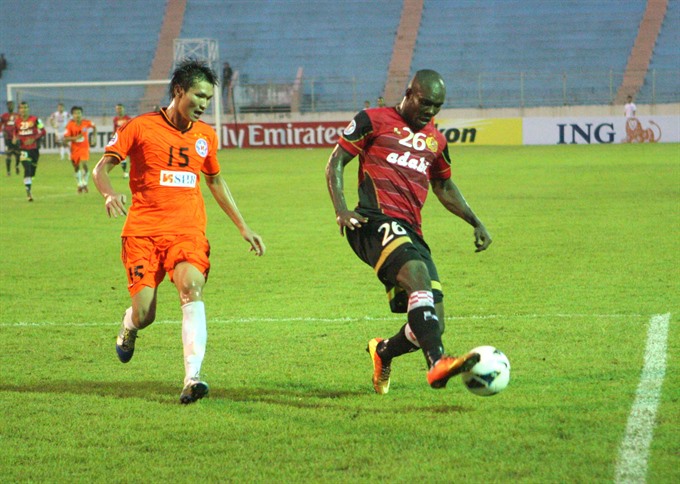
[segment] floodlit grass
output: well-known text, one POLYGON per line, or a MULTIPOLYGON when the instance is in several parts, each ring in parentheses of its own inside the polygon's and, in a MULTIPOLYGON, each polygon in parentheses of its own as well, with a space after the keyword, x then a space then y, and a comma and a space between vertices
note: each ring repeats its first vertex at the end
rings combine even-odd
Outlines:
MULTIPOLYGON (((454 178, 495 239, 487 252, 475 255, 471 228, 444 210, 432 195, 424 212, 424 229, 444 283, 448 318, 444 344, 454 354, 484 343, 498 346, 512 362, 511 384, 502 394, 489 398, 475 397, 456 380, 440 392, 426 387, 424 358, 416 353, 395 360, 390 394, 381 397, 372 392, 370 362, 364 350, 368 338, 394 334, 403 319, 389 313, 380 284, 339 235, 322 173, 330 150, 248 150, 220 152, 223 172, 247 221, 264 237, 269 253, 256 259, 207 192, 213 268, 205 292, 210 341, 203 374, 212 387, 210 397, 187 407, 177 403, 183 377, 179 305, 174 288, 167 280, 160 289, 157 323, 140 333, 134 360, 120 365, 113 349, 120 318, 129 301, 119 256, 121 219, 109 220, 94 186, 89 195, 78 195, 70 166, 53 155, 42 155, 34 188, 35 203, 26 203, 20 177, 0 177, 0 344, 1 472, 5 481, 65 482, 171 482, 193 479, 209 482, 360 482, 371 481, 611 482, 642 367, 649 320, 655 314, 671 313, 666 373, 649 460, 648 482, 680 482, 678 423, 680 419, 680 339, 677 328, 680 305, 680 150, 678 145, 619 145, 499 148, 469 147, 455 149, 454 178)), ((346 169, 347 196, 353 200, 357 161, 346 169)), ((126 186, 120 171, 113 171, 115 183, 126 186)))

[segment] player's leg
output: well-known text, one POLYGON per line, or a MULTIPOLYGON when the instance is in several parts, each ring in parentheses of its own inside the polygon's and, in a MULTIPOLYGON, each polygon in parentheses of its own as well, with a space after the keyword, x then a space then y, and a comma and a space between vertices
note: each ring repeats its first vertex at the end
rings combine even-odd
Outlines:
POLYGON ((20 155, 21 157, 20 145, 18 141, 15 145, 14 149, 15 163, 15 172, 18 176, 20 172, 19 166, 20 164, 20 155))
POLYGON ((24 180, 23 180, 27 196, 27 201, 32 202, 33 201, 32 192, 32 175, 33 171, 32 166, 31 153, 28 151, 21 151, 20 154, 21 161, 24 171, 24 180))
POLYGON ((206 282, 209 265, 209 245, 205 237, 179 238, 168 252, 166 264, 171 264, 175 260, 179 261, 167 272, 177 289, 182 311, 182 336, 185 372, 184 387, 180 396, 180 402, 184 404, 192 403, 206 396, 208 392, 208 386, 201 378, 200 374, 203 361, 205 357, 207 341, 207 324, 203 294, 203 288, 206 282))
POLYGON ((131 306, 126 309, 116 343, 116 349, 119 359, 124 363, 129 362, 133 355, 138 331, 143 329, 152 324, 156 317, 157 295, 157 288, 165 276, 165 271, 160 263, 163 249, 156 246, 156 239, 148 237, 123 237, 121 257, 125 269, 128 281, 128 288, 131 298, 131 306))
POLYGON ((88 159, 85 160, 81 160, 80 164, 82 176, 82 191, 85 193, 89 193, 88 185, 89 179, 88 159))
POLYGON ((12 157, 11 142, 6 140, 6 176, 11 176, 12 157))
POLYGON ((71 161, 74 171, 74 175, 76 180, 77 186, 77 192, 82 194, 82 177, 80 167, 80 163, 77 157, 72 153, 71 161))
POLYGON ((123 172, 123 176, 124 178, 128 178, 127 162, 127 158, 121 162, 121 167, 123 172))
MULTIPOLYGON (((479 353, 469 353, 459 357, 445 355, 442 340, 443 327, 440 323, 435 307, 434 297, 426 264, 421 261, 410 261, 401 268, 397 276, 397 281, 409 293, 408 314, 408 324, 424 353, 429 367, 427 379, 432 388, 444 388, 451 377, 469 369, 479 361, 479 353)), ((440 308, 443 315, 443 304, 440 308)))

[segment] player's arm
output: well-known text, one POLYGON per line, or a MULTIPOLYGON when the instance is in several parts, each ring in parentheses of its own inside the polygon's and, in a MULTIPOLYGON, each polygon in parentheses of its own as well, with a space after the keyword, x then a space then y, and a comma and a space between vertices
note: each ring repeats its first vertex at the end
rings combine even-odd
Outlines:
POLYGON ((224 178, 219 173, 215 175, 205 175, 206 182, 213 196, 221 208, 237 227, 242 236, 251 246, 251 250, 258 256, 264 255, 266 248, 264 243, 259 235, 251 230, 243 218, 224 178))
POLYGON ((488 248, 492 241, 491 237, 484 225, 475 214, 468 204, 458 188, 449 177, 448 179, 431 179, 431 185, 434 193, 445 208, 474 227, 474 231, 476 252, 482 251, 488 248))
POLYGON ((96 146, 96 141, 97 129, 95 124, 93 123, 92 122, 91 129, 91 133, 90 131, 91 137, 88 139, 93 141, 90 142, 90 144, 91 148, 92 147, 96 146))
POLYGON ((110 180, 109 173, 116 165, 120 163, 119 159, 110 155, 104 155, 97 164, 93 170, 92 174, 95 185, 105 199, 105 206, 109 217, 117 217, 120 215, 126 215, 126 199, 125 195, 115 191, 110 180))
POLYGON ((336 145, 328 160, 326 168, 326 179, 329 192, 334 208, 336 215, 336 221, 340 228, 340 234, 344 236, 344 229, 354 230, 355 227, 361 227, 361 224, 369 220, 362 215, 348 209, 344 194, 344 167, 355 157, 339 145, 336 145))

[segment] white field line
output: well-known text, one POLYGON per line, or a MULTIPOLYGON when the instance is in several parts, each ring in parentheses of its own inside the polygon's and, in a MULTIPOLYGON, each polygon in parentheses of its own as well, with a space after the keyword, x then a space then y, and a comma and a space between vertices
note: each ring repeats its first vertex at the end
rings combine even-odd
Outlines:
POLYGON ((652 440, 658 406, 660 401, 661 391, 666 369, 667 345, 667 337, 671 314, 667 313, 662 315, 655 315, 650 319, 644 359, 644 365, 633 405, 628 420, 625 435, 620 448, 615 480, 616 483, 645 483, 646 479, 649 449, 652 440))
MULTIPOLYGON (((261 323, 303 322, 344 323, 356 321, 387 321, 404 320, 406 315, 388 315, 384 317, 372 317, 368 316, 360 317, 317 318, 309 317, 287 317, 265 318, 251 317, 219 319, 208 318, 208 324, 261 323)), ((557 313, 555 314, 531 314, 499 315, 495 314, 483 315, 453 316, 447 315, 446 320, 478 320, 501 319, 532 319, 599 318, 633 318, 648 317, 648 315, 640 314, 567 314, 557 313)), ((109 326, 113 324, 120 324, 120 320, 107 322, 102 321, 96 322, 60 322, 38 321, 10 322, 0 322, 0 327, 71 327, 75 326, 90 327, 109 326)), ((181 324, 181 313, 176 320, 159 320, 152 324, 181 324)))

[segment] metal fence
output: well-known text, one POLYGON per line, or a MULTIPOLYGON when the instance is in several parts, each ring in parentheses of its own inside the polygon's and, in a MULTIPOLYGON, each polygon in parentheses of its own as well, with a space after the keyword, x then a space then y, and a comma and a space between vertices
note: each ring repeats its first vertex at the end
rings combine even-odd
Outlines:
MULTIPOLYGON (((623 72, 607 71, 552 72, 520 71, 516 72, 442 73, 447 85, 447 98, 443 108, 517 108, 551 106, 612 105, 623 80, 623 72)), ((367 89, 363 81, 355 77, 312 77, 303 79, 298 93, 294 90, 292 80, 241 83, 235 90, 235 106, 241 112, 278 112, 296 110, 303 112, 351 111, 362 109, 366 99, 373 105, 377 94, 373 89, 367 89)), ((659 104, 680 102, 680 70, 656 69, 648 72, 645 82, 639 93, 634 95, 637 104, 659 104)))

